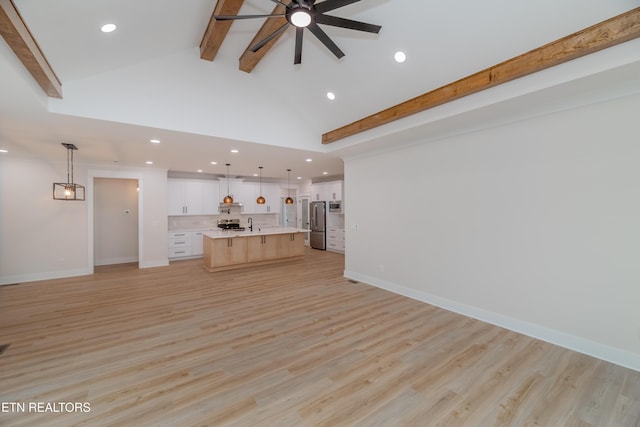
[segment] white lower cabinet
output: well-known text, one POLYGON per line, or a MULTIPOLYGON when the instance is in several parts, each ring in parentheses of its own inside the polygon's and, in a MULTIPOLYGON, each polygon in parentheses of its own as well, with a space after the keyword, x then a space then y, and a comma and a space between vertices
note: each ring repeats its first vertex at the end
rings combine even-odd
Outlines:
POLYGON ((326 249, 329 251, 344 253, 345 251, 345 233, 344 228, 340 227, 327 227, 326 244, 326 249))
POLYGON ((200 230, 196 231, 168 232, 168 259, 192 258, 196 258, 203 255, 203 232, 207 230, 200 230))
POLYGON ((192 233, 192 249, 191 254, 194 256, 199 256, 203 255, 203 235, 204 231, 195 231, 193 232, 192 233))
POLYGON ((169 233, 168 238, 168 254, 169 258, 177 258, 182 257, 191 256, 192 248, 192 232, 175 232, 173 233, 169 233))

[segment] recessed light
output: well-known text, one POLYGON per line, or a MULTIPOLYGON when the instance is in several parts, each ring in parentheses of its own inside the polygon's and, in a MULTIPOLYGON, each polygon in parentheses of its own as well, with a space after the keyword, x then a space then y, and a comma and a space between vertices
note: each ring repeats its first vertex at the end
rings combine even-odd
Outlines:
POLYGON ((217 162, 213 161, 211 161, 210 164, 213 165, 217 165, 217 162))
POLYGON ((161 141, 158 139, 150 139, 150 142, 155 144, 159 144, 161 141))
POLYGON ((324 175, 328 175, 328 172, 324 171, 326 172, 321 173, 324 175))
POLYGON ((303 178, 299 176, 298 175, 297 179, 300 180, 303 178))
POLYGON ((153 163, 153 161, 146 161, 145 163, 148 165, 152 165, 153 163))
POLYGON ((235 153, 233 154, 238 153, 239 153, 239 150, 235 149, 233 149, 232 148, 231 153, 235 153))
POLYGON ((256 177, 259 175, 257 173, 253 173, 252 176, 256 177))
POLYGON ((0 153, 8 153, 8 150, 4 149, 0 149, 0 153))
POLYGON ((198 169, 197 171, 198 173, 202 173, 204 171, 202 169, 198 169))
POLYGON ((402 51, 397 51, 394 55, 394 60, 399 63, 401 63, 405 62, 406 58, 406 54, 402 51))
POLYGON ((115 24, 113 24, 109 23, 111 24, 106 24, 101 27, 101 31, 105 33, 109 33, 114 31, 117 28, 115 24))
POLYGON ((311 158, 307 158, 306 161, 307 162, 312 162, 312 159, 311 158))
POLYGON ((335 100, 336 96, 333 92, 327 92, 327 94, 326 95, 329 100, 335 100))

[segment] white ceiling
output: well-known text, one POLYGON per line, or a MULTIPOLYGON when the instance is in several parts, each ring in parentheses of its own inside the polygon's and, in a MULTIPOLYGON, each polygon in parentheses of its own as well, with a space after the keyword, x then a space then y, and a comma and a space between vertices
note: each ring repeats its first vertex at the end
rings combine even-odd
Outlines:
MULTIPOLYGON (((410 120, 328 146, 321 145, 321 134, 371 114, 639 6, 637 0, 537 0, 436 1, 366 0, 330 12, 337 16, 383 25, 378 35, 325 26, 325 31, 347 55, 339 60, 306 31, 301 65, 293 66, 294 32, 289 29, 251 74, 238 71, 238 59, 264 21, 258 20, 235 21, 214 62, 200 60, 198 48, 216 0, 171 1, 167 0, 13 0, 26 23, 63 85, 63 100, 47 99, 6 45, 0 41, 0 146, 14 156, 65 156, 60 142, 73 142, 79 147, 75 161, 90 164, 164 168, 177 171, 225 173, 224 163, 230 162, 233 175, 249 175, 264 165, 264 177, 284 178, 289 167, 294 177, 313 178, 343 174, 342 155, 365 151, 368 143, 384 134, 385 144, 392 144, 394 132, 425 128, 437 118, 422 115, 420 123, 410 120), (402 65, 393 62, 393 53, 403 49, 409 58, 402 65), (119 27, 114 33, 103 34, 99 28, 110 21, 119 27), (324 96, 328 90, 336 93, 337 99, 331 102, 324 96), (150 140, 157 137, 162 143, 154 146, 150 140), (231 155, 232 147, 241 151, 231 155)), ((268 0, 246 0, 240 14, 270 13, 275 4, 268 0)), ((486 105, 495 103, 501 112, 508 111, 499 95, 467 109, 483 108, 479 117, 486 117, 486 105)), ((637 89, 638 82, 633 73, 627 73, 631 86, 637 89)), ((531 104, 514 95, 513 99, 530 109, 531 104)), ((597 84, 613 81, 601 73, 597 84)), ((566 80, 585 78, 579 72, 566 80)), ((550 80, 545 87, 561 84, 550 80)), ((550 97, 536 97, 538 103, 550 97)))

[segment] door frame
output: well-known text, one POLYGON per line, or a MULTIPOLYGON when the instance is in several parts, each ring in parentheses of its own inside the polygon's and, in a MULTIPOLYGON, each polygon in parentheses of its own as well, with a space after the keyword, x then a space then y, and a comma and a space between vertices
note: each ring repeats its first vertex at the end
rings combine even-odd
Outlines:
POLYGON ((138 172, 128 171, 98 170, 88 170, 88 176, 87 189, 88 215, 88 258, 87 263, 90 271, 95 273, 94 246, 94 178, 103 178, 124 179, 137 180, 138 184, 138 267, 139 269, 143 259, 143 184, 142 173, 138 172))

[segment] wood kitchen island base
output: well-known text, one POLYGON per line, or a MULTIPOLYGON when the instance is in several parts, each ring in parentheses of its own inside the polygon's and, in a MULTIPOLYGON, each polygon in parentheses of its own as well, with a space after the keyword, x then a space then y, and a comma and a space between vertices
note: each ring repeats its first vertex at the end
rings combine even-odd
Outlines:
POLYGON ((249 267, 253 266, 292 261, 304 258, 304 230, 287 228, 284 227, 255 232, 208 232, 203 235, 203 266, 207 271, 212 272, 249 267))

